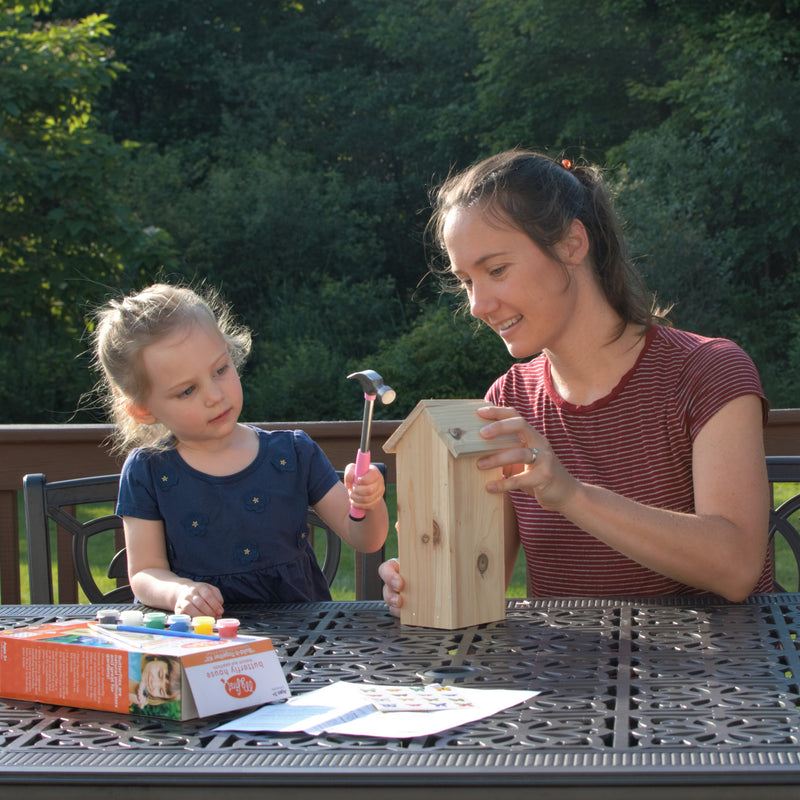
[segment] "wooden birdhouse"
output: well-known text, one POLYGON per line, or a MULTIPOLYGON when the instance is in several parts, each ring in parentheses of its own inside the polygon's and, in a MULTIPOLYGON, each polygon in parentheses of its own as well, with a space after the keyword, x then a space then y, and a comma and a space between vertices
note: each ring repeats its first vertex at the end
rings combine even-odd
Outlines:
POLYGON ((404 583, 401 623, 449 630, 505 618, 504 495, 487 493, 485 486, 488 481, 502 478, 502 469, 479 470, 476 463, 481 455, 519 443, 513 436, 484 440, 478 432, 487 422, 476 415, 476 409, 488 404, 481 400, 422 400, 383 446, 386 453, 396 453, 398 525, 398 555, 404 583))

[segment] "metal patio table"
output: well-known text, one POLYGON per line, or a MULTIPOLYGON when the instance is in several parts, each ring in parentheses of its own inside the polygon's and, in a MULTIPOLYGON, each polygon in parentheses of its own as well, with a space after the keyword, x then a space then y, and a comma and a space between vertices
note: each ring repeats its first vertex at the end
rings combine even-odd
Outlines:
MULTIPOLYGON (((436 798, 660 798, 800 796, 800 594, 758 595, 739 605, 714 597, 508 600, 506 620, 449 632, 403 626, 378 602, 336 602, 315 604, 229 607, 225 614, 241 619, 243 633, 271 636, 294 695, 340 680, 392 684, 440 681, 485 688, 521 688, 541 691, 532 700, 488 718, 431 736, 402 740, 327 735, 216 733, 212 729, 235 714, 184 723, 16 701, 0 701, 0 797, 50 798, 271 798, 307 798, 314 791, 336 799, 415 797, 435 791, 436 798)), ((0 609, 0 628, 36 622, 94 617, 99 606, 7 606, 0 609)))

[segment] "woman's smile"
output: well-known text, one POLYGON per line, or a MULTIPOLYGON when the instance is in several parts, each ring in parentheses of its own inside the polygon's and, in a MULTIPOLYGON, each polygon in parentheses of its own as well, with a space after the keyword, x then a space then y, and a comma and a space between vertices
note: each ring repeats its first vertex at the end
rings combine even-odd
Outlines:
POLYGON ((495 326, 499 334, 502 335, 522 320, 522 316, 523 315, 519 314, 514 317, 506 321, 495 326))

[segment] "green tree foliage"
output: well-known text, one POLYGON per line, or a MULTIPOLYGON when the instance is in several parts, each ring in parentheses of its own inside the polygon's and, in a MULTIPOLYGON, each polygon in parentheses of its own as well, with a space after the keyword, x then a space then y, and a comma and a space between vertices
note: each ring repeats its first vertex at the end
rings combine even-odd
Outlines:
POLYGON ((500 339, 484 325, 471 318, 465 310, 456 310, 450 302, 438 305, 430 304, 424 308, 409 331, 396 339, 383 342, 372 360, 381 375, 391 376, 391 384, 397 393, 397 398, 390 410, 397 419, 406 416, 422 398, 482 398, 494 379, 508 369, 514 362, 500 339))
POLYGON ((590 3, 583 0, 545 0, 499 4, 489 0, 482 0, 475 15, 482 59, 476 70, 478 103, 483 122, 479 137, 487 152, 514 146, 588 153, 593 160, 602 160, 606 148, 622 141, 635 130, 658 121, 659 108, 628 92, 631 81, 652 82, 663 70, 653 40, 658 37, 654 29, 654 3, 600 0, 590 3))
POLYGON ((658 287, 663 299, 676 304, 673 315, 676 324, 709 335, 723 335, 741 342, 756 360, 774 405, 797 405, 796 361, 798 346, 798 250, 795 221, 800 218, 800 201, 793 176, 800 174, 800 156, 794 139, 800 127, 800 35, 794 15, 775 16, 761 12, 722 14, 698 34, 686 35, 679 59, 682 66, 676 77, 659 87, 639 87, 637 93, 667 104, 672 112, 662 125, 635 133, 611 155, 625 166, 619 182, 621 204, 631 222, 630 236, 651 284, 658 287))
POLYGON ((0 383, 0 419, 11 421, 44 421, 52 415, 69 414, 86 384, 86 365, 76 368, 75 357, 80 353, 87 301, 123 280, 122 252, 128 256, 127 269, 134 271, 146 264, 152 244, 136 225, 128 209, 115 202, 107 187, 126 155, 126 147, 98 131, 93 106, 96 96, 113 81, 120 67, 109 59, 101 41, 110 35, 107 20, 97 14, 67 25, 41 25, 31 14, 48 9, 45 2, 5 8, 0 29, 0 82, 3 86, 0 127, 0 368, 17 379, 0 383))
POLYGON ((251 419, 287 420, 352 419, 360 416, 364 393, 345 377, 352 372, 375 367, 372 358, 366 362, 354 354, 371 352, 382 330, 399 330, 403 310, 394 290, 393 281, 387 277, 359 283, 331 278, 322 274, 313 274, 305 285, 285 297, 285 302, 279 302, 256 336, 251 360, 246 373, 246 415, 251 419))
MULTIPOLYGON (((426 269, 420 244, 426 180, 441 168, 428 153, 436 145, 441 159, 453 156, 441 125, 437 137, 428 126, 442 100, 453 94, 451 74, 468 85, 469 62, 459 47, 464 41, 407 14, 408 3, 264 4, 156 3, 65 3, 73 13, 103 8, 116 27, 115 53, 128 68, 106 96, 108 121, 142 143, 121 192, 145 224, 168 231, 180 256, 168 276, 218 284, 258 337, 245 378, 249 418, 335 417, 359 408, 345 379, 350 362, 358 368, 379 341, 401 335, 414 308, 413 294, 426 269), (293 387, 306 374, 316 389, 299 393, 293 387), (187 117, 192 117, 195 136, 188 142, 182 128, 187 117), (188 71, 184 59, 194 52, 198 67, 188 71), (417 42, 412 52, 400 42, 417 42), (346 324, 346 337, 336 331, 346 324)), ((454 28, 464 23, 447 17, 448 4, 418 0, 419 9, 454 28)), ((465 138, 458 132, 447 134, 454 144, 465 138)))
POLYGON ((380 413, 399 417, 424 396, 480 396, 511 361, 498 337, 455 312, 426 273, 423 239, 428 191, 450 172, 503 147, 532 146, 608 165, 639 261, 663 302, 675 302, 675 323, 703 333, 731 336, 755 356, 773 405, 796 405, 800 384, 796 225, 798 97, 797 0, 390 0, 240 0, 54 0, 54 4, 18 6, 0 22, 2 80, 0 274, 0 334, 15 347, 26 348, 23 388, 0 389, 0 411, 10 421, 38 421, 70 414, 92 377, 72 356, 81 350, 85 308, 113 288, 140 286, 159 277, 218 285, 256 336, 245 374, 246 418, 269 420, 352 418, 360 415, 361 397, 345 375, 357 369, 377 368, 398 391, 398 402, 380 413))

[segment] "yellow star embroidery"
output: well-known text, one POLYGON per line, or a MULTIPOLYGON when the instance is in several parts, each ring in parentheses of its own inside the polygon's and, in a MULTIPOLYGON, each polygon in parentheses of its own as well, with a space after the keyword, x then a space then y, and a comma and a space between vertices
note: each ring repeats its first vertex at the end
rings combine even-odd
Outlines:
POLYGON ((257 504, 260 502, 260 498, 256 496, 252 498, 252 502, 253 504, 257 504))
POLYGON ((249 555, 250 553, 250 552, 249 548, 245 548, 243 552, 244 552, 245 555, 249 555))
POLYGON ((163 474, 161 478, 162 482, 168 482, 169 479, 168 476, 164 475, 163 474))
POLYGON ((192 526, 193 528, 197 528, 199 525, 198 521, 194 520, 196 521, 192 521, 192 526))
POLYGON ((281 466, 285 466, 286 464, 286 460, 282 459, 281 458, 280 464, 281 466))

